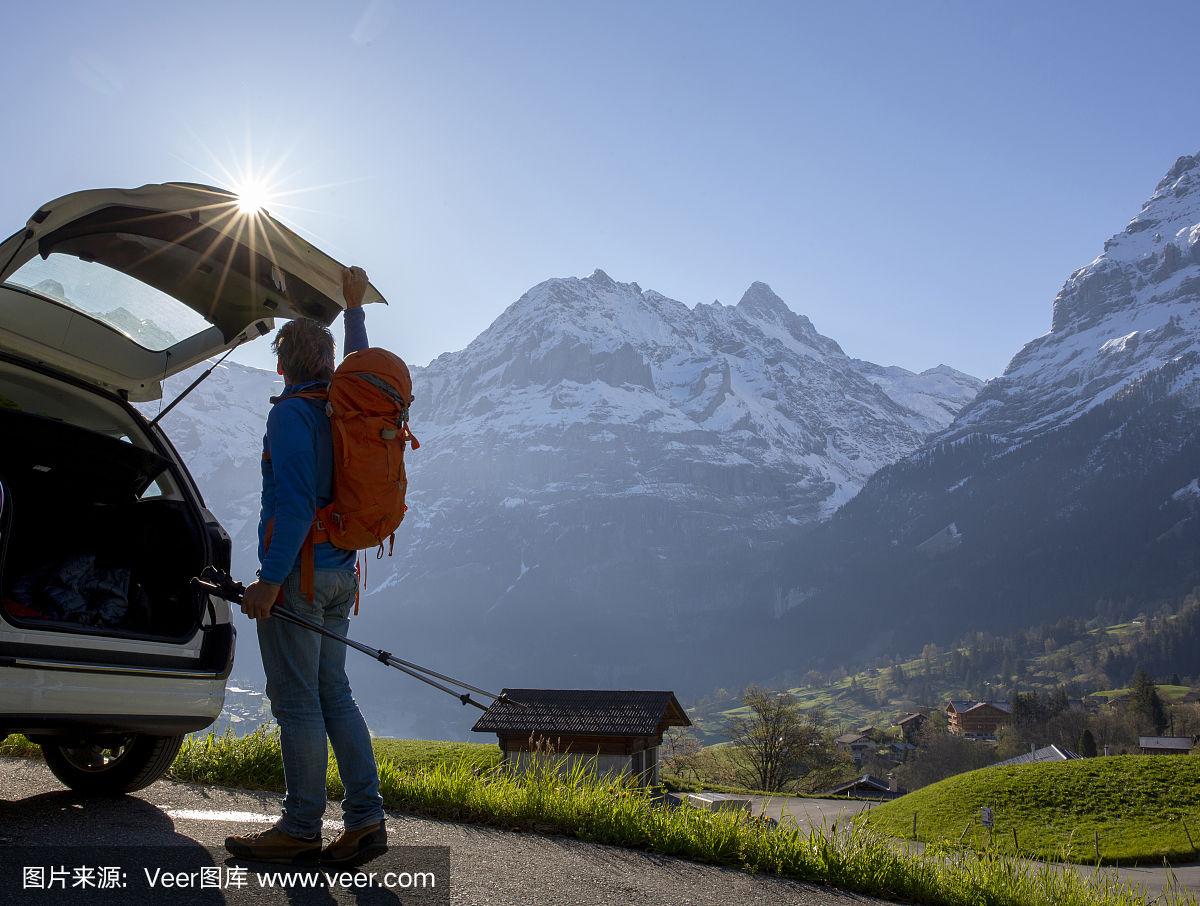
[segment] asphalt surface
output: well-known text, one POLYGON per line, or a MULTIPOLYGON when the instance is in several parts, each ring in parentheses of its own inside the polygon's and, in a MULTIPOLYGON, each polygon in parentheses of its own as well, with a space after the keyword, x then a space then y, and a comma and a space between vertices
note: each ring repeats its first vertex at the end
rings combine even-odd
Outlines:
POLYGON ((703 794, 714 799, 749 800, 753 814, 782 822, 794 822, 802 827, 809 828, 830 829, 835 826, 843 826, 848 821, 873 805, 865 801, 840 799, 825 799, 789 796, 764 796, 760 795, 707 793, 703 794))
MULTIPOLYGON (((445 847, 449 854, 449 897, 442 899, 409 892, 331 888, 317 891, 249 886, 214 890, 146 890, 132 883, 112 902, 311 903, 360 903, 547 904, 622 904, 700 906, 746 902, 800 906, 869 906, 885 902, 816 886, 708 866, 637 851, 589 844, 567 838, 510 832, 389 813, 389 842, 392 846, 445 847)), ((229 872, 221 846, 226 835, 268 828, 278 811, 277 795, 161 781, 134 795, 113 799, 88 799, 63 788, 40 760, 0 758, 0 856, 7 851, 10 864, 30 859, 28 846, 42 847, 34 852, 53 853, 48 847, 87 847, 68 851, 67 866, 83 859, 103 862, 111 846, 170 847, 171 863, 194 864, 229 872)), ((103 900, 96 891, 24 890, 21 867, 4 866, 0 901, 9 902, 98 904, 103 900)), ((326 813, 326 840, 335 835, 340 825, 336 802, 326 813)))

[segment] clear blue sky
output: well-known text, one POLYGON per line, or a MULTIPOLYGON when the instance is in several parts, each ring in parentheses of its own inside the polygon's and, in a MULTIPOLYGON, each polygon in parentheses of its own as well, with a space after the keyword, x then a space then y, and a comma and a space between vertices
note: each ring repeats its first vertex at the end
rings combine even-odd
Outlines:
POLYGON ((6 91, 0 212, 14 231, 42 201, 78 188, 209 177, 243 165, 248 141, 257 167, 287 158, 279 170, 292 208, 274 207, 338 256, 364 265, 393 306, 371 312, 373 335, 416 364, 466 344, 526 288, 550 276, 585 275, 596 267, 687 302, 735 302, 752 280, 763 280, 853 355, 918 369, 944 362, 985 377, 996 375, 1023 342, 1048 330, 1051 300, 1069 273, 1095 256, 1105 238, 1123 227, 1178 155, 1200 151, 1195 39, 1200 32, 1200 6, 1193 3, 535 3, 263 2, 29 4, 6 18, 1 70, 6 91))

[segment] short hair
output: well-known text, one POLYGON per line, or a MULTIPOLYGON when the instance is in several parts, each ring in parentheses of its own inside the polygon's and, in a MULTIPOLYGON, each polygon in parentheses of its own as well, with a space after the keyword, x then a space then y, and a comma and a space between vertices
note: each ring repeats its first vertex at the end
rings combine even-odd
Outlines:
POLYGON ((272 349, 278 356, 287 382, 295 384, 313 381, 330 381, 335 367, 335 341, 329 329, 315 320, 300 318, 287 322, 278 332, 272 342, 272 349))

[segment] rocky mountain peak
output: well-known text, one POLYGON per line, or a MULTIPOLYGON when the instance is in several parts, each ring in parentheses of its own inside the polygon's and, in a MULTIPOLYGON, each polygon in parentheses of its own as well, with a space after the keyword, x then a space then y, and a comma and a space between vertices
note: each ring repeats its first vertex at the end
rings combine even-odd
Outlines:
POLYGON ((755 281, 746 289, 737 306, 750 313, 759 314, 771 313, 778 314, 792 311, 786 304, 772 289, 768 284, 760 281, 755 281))
POLYGON ((1200 158, 1200 154, 1180 157, 1157 185, 1154 192, 1124 230, 1106 241, 1102 254, 1070 276, 1055 301, 1052 329, 1058 331, 1085 328, 1119 309, 1149 302, 1154 293, 1142 292, 1148 287, 1161 284, 1189 263, 1200 264, 1200 158))
POLYGON ((1127 227, 1106 242, 1102 254, 1070 275, 1054 301, 1051 332, 1030 342, 1016 354, 1002 376, 989 384, 948 430, 950 437, 977 432, 1009 439, 1023 438, 1060 426, 1112 398, 1121 388, 1172 361, 1200 354, 1200 155, 1180 156, 1127 227))
POLYGON ((748 319, 782 326, 794 339, 823 354, 840 358, 845 355, 839 344, 834 340, 819 333, 809 318, 796 312, 781 299, 768 284, 756 280, 748 288, 735 308, 738 313, 748 319))
POLYGON ((610 287, 614 287, 618 284, 603 270, 597 267, 587 279, 589 282, 599 286, 610 287))
POLYGON ((1178 158, 1172 167, 1156 187, 1156 191, 1161 191, 1166 188, 1172 187, 1181 176, 1200 167, 1200 153, 1193 155, 1183 155, 1178 158))

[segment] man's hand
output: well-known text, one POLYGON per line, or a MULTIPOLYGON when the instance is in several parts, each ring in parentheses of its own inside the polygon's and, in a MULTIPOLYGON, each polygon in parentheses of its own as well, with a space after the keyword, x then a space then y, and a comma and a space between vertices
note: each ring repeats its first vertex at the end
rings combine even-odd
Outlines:
POLYGON ((276 584, 259 579, 246 588, 241 604, 242 612, 253 619, 265 619, 269 617, 271 609, 278 598, 281 586, 276 584))
POLYGON ((366 272, 360 267, 355 266, 342 269, 342 289, 344 298, 348 308, 360 308, 369 282, 366 272))

